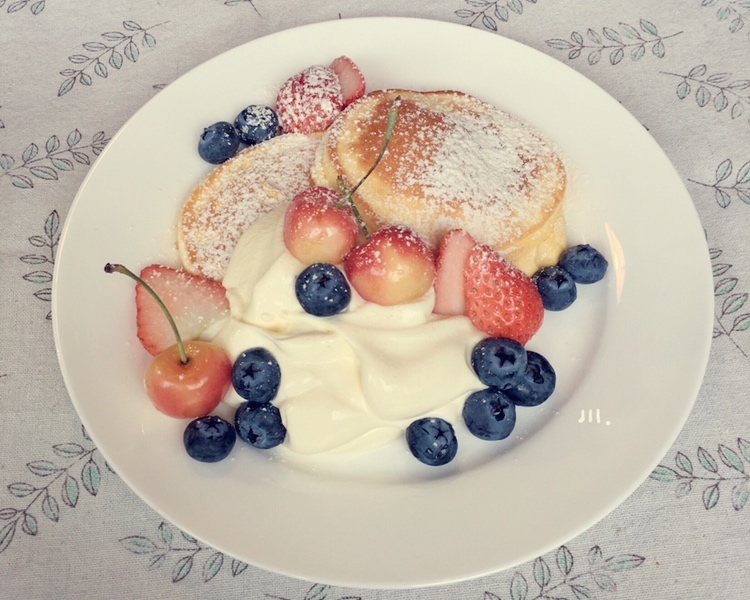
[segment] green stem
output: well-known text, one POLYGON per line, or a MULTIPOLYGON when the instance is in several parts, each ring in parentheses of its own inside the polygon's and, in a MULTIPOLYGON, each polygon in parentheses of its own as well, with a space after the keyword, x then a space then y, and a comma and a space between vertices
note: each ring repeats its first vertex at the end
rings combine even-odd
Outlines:
POLYGON ((144 281, 124 266, 120 264, 107 263, 104 268, 105 273, 110 273, 117 272, 126 275, 135 281, 140 285, 152 296, 164 313, 171 327, 176 339, 180 357, 180 362, 184 365, 190 361, 186 354, 182 340, 175 322, 173 318, 164 303, 152 288, 144 281))
POLYGON ((349 204, 357 222, 366 238, 369 239, 370 236, 369 231, 359 210, 352 198, 352 191, 347 189, 342 177, 337 177, 337 183, 343 195, 342 200, 336 204, 336 208, 341 208, 344 204, 349 204))
POLYGON ((348 203, 351 207, 354 214, 363 231, 365 237, 369 237, 369 233, 366 227, 357 207, 353 200, 353 195, 359 188, 379 164, 385 153, 393 133, 397 116, 398 109, 401 103, 401 97, 397 95, 388 114, 387 125, 383 145, 375 161, 367 172, 352 189, 348 189, 340 176, 337 180, 337 183, 342 192, 344 197, 335 207, 339 208, 348 203))

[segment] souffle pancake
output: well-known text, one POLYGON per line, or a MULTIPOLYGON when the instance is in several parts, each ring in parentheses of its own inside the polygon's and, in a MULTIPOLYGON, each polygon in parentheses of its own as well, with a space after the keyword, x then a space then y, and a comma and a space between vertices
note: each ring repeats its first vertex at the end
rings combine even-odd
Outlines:
POLYGON ((311 168, 320 140, 320 134, 287 133, 243 150, 208 174, 192 192, 183 205, 177 227, 177 243, 183 265, 187 271, 221 281, 232 253, 240 237, 257 218, 283 202, 287 202, 299 191, 309 185, 311 168))
POLYGON ((368 94, 345 109, 324 134, 312 170, 312 179, 316 184, 337 187, 339 180, 350 188, 366 174, 382 149, 388 114, 397 98, 400 104, 392 137, 381 162, 355 194, 354 199, 369 228, 374 231, 384 225, 400 224, 410 227, 434 247, 449 229, 460 228, 466 230, 480 243, 490 245, 529 275, 557 261, 566 244, 566 230, 563 212, 563 201, 566 189, 566 172, 563 162, 551 143, 524 121, 468 94, 455 91, 378 90, 368 94))

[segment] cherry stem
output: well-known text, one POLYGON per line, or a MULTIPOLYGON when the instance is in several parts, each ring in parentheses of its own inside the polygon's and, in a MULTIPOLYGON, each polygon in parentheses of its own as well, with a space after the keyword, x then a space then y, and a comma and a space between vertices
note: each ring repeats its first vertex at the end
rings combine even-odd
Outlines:
POLYGON ((369 231, 364 221, 358 208, 354 202, 351 195, 352 193, 346 187, 342 178, 338 177, 337 183, 344 194, 344 198, 336 205, 336 208, 341 208, 344 204, 349 204, 357 222, 366 238, 369 239, 370 236, 369 231))
POLYGON ((397 96, 394 101, 388 114, 388 118, 383 145, 375 161, 367 172, 352 189, 348 189, 345 184, 342 177, 338 177, 337 183, 344 196, 336 206, 338 208, 347 203, 351 206, 353 212, 366 238, 369 238, 369 232, 353 199, 353 195, 365 181, 378 165, 383 157, 385 153, 392 136, 397 116, 398 109, 401 103, 401 97, 397 96))
POLYGON ((104 268, 105 273, 111 273, 115 272, 120 273, 129 277, 135 281, 140 285, 152 296, 164 313, 171 327, 176 339, 181 362, 184 366, 190 361, 184 349, 184 345, 175 322, 168 309, 152 287, 139 277, 124 266, 120 264, 107 263, 104 268))

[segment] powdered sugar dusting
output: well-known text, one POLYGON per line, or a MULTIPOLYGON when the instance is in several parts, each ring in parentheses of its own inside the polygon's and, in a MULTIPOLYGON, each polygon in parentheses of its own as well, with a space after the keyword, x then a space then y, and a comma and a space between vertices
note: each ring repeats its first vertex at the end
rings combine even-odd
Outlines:
POLYGON ((309 172, 319 141, 319 137, 300 134, 285 134, 243 151, 213 171, 194 191, 186 203, 180 218, 178 244, 187 270, 221 281, 232 252, 240 237, 255 220, 282 202, 290 200, 295 194, 309 184, 309 172))
POLYGON ((380 103, 374 99, 371 110, 362 112, 355 123, 338 120, 330 130, 331 144, 339 142, 339 152, 361 143, 362 151, 358 167, 363 168, 380 149, 385 112, 395 96, 402 93, 404 100, 396 121, 394 134, 385 157, 374 173, 388 185, 384 196, 381 189, 363 187, 363 197, 373 210, 389 222, 409 225, 433 245, 437 244, 447 230, 458 227, 466 229, 481 243, 502 247, 520 238, 554 211, 565 189, 564 167, 553 147, 537 132, 521 120, 475 98, 456 92, 423 92, 387 91, 380 103))
POLYGON ((276 109, 283 128, 285 132, 297 132, 301 133, 322 132, 330 125, 343 108, 344 101, 338 76, 331 68, 315 65, 308 68, 286 80, 279 90, 276 100, 276 109))

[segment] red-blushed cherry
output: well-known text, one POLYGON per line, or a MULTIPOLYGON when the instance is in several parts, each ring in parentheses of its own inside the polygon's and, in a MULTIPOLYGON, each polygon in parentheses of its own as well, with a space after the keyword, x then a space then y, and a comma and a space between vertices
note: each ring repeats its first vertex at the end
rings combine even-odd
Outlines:
POLYGON ((369 238, 370 234, 353 198, 353 194, 378 165, 385 152, 395 125, 400 98, 397 98, 389 112, 387 125, 383 141, 383 146, 373 165, 357 184, 349 190, 342 180, 337 181, 340 191, 318 185, 301 191, 292 199, 285 213, 284 228, 284 240, 286 248, 293 256, 306 265, 319 263, 340 264, 357 243, 361 232, 363 238, 369 238))
POLYGON ((435 276, 435 266, 433 253, 424 241, 411 229, 401 226, 389 226, 379 230, 365 243, 356 247, 347 255, 344 264, 346 274, 351 284, 360 296, 368 301, 387 306, 407 303, 415 301, 422 297, 432 286, 435 276))
POLYGON ((287 249, 297 259, 307 265, 319 263, 339 264, 357 242, 359 231, 358 223, 350 204, 345 202, 341 192, 330 188, 316 186, 301 191, 291 201, 285 213, 284 228, 284 241, 287 249))
POLYGON ((215 409, 224 397, 231 382, 232 363, 224 350, 214 344, 203 341, 186 341, 183 346, 188 359, 186 364, 181 361, 179 348, 176 344, 158 354, 147 367, 144 377, 145 389, 151 401, 158 410, 168 416, 178 418, 194 418, 207 415, 215 409))
POLYGON ((225 351, 217 345, 207 342, 194 340, 183 342, 173 318, 160 298, 146 282, 122 265, 107 263, 103 269, 108 273, 116 272, 126 275, 135 281, 152 296, 164 313, 175 335, 176 343, 157 354, 148 367, 144 376, 144 384, 149 399, 160 412, 175 418, 194 418, 206 415, 216 408, 231 384, 231 362, 225 351))

